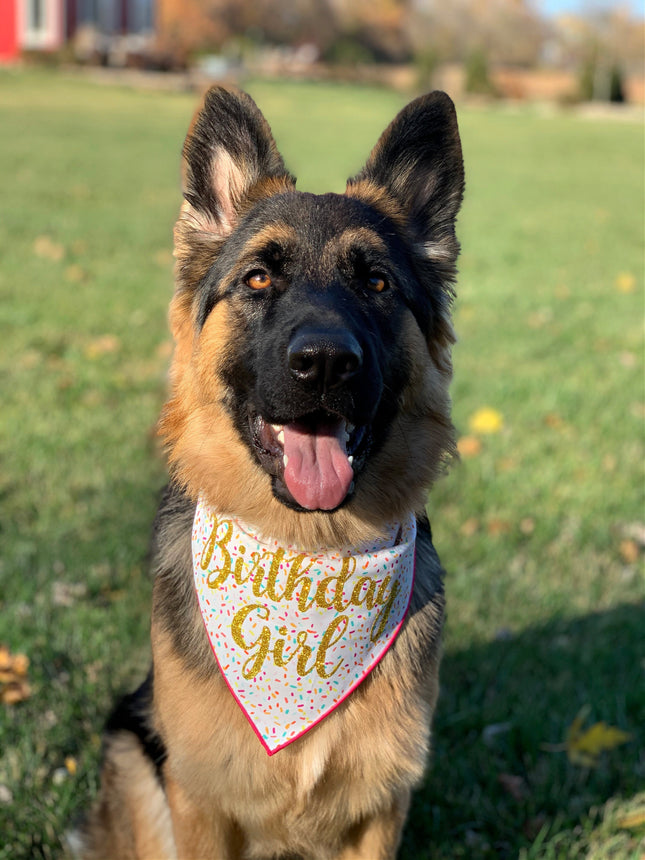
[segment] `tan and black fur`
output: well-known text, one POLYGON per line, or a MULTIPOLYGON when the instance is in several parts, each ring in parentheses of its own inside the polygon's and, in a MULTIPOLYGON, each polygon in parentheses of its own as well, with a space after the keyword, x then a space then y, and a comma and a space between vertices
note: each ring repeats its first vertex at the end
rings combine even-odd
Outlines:
POLYGON ((463 193, 463 166, 454 108, 446 94, 434 93, 411 102, 393 121, 343 196, 297 193, 262 115, 248 96, 216 88, 210 90, 190 129, 183 151, 183 203, 175 229, 176 291, 169 313, 176 346, 171 375, 171 394, 160 421, 172 475, 154 525, 153 667, 145 684, 121 704, 108 724, 100 796, 84 830, 84 858, 211 858, 215 860, 351 860, 384 860, 395 856, 413 787, 422 779, 429 746, 430 726, 437 695, 443 604, 442 573, 423 511, 427 490, 454 446, 449 397, 452 333, 450 310, 458 246, 453 228, 463 193), (415 585, 411 605, 400 634, 386 656, 349 698, 312 730, 274 756, 268 756, 222 681, 205 633, 193 587, 191 531, 196 499, 201 492, 219 512, 253 523, 260 532, 304 548, 344 546, 360 542, 412 510, 419 511, 415 585), (344 426, 355 478, 338 503, 306 502, 287 479, 274 427, 291 423, 314 436, 344 426))

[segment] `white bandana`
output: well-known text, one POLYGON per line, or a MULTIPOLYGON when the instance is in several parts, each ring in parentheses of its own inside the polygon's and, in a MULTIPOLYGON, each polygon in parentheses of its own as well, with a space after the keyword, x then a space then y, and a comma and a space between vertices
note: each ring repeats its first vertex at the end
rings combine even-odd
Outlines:
POLYGON ((217 516, 201 498, 196 509, 192 537, 194 580, 200 608, 210 643, 225 681, 269 755, 285 747, 328 715, 362 682, 387 651, 397 635, 406 614, 412 591, 414 573, 416 521, 412 514, 405 524, 391 526, 385 539, 353 550, 309 554, 255 535, 240 521, 217 516))

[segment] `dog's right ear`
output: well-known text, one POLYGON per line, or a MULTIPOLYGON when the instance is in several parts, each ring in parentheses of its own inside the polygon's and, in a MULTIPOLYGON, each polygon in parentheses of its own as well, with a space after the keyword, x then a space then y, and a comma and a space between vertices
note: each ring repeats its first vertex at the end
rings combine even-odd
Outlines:
POLYGON ((244 93, 231 91, 221 87, 213 87, 206 93, 203 104, 196 114, 183 146, 182 189, 185 200, 178 223, 221 239, 231 233, 246 203, 277 192, 293 189, 296 181, 287 171, 274 141, 269 125, 252 99, 244 93))
POLYGON ((454 105, 447 94, 436 91, 416 99, 401 111, 382 135, 361 172, 348 182, 348 194, 370 198, 377 189, 383 189, 398 203, 428 258, 446 267, 446 274, 450 279, 459 248, 454 232, 455 220, 462 201, 464 186, 464 169, 457 120, 454 105))

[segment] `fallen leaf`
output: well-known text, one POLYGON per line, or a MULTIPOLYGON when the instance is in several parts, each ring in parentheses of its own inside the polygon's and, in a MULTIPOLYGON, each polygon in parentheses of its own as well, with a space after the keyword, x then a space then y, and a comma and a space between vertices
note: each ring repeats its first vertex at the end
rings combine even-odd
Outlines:
POLYGON ((620 542, 619 550, 621 557, 626 564, 633 564, 638 560, 639 554, 639 547, 635 540, 631 539, 626 539, 620 542))
POLYGON ((68 266, 65 270, 65 279, 74 284, 79 284, 83 282, 87 279, 87 274, 83 268, 78 264, 75 263, 68 266))
POLYGON ((0 694, 0 698, 4 704, 13 705, 25 700, 31 696, 31 688, 25 681, 12 681, 2 687, 0 694))
POLYGON ((490 536, 496 537, 504 534, 508 534, 511 530, 511 524, 507 521, 500 518, 492 518, 487 525, 487 530, 490 536))
POLYGON ((619 292, 626 294, 634 292, 636 284, 636 278, 631 272, 620 272, 615 279, 615 289, 619 292))
POLYGON ((645 806, 644 806, 617 818, 616 823, 621 829, 637 829, 645 825, 645 806))
POLYGON ((32 349, 28 349, 19 356, 18 357, 18 365, 21 369, 30 370, 36 367, 41 363, 42 355, 36 350, 32 349))
POLYGON ((52 590, 52 603, 57 606, 71 607, 80 599, 84 598, 87 593, 87 586, 82 583, 69 583, 57 580, 53 583, 52 590))
POLYGON ((564 426, 564 422, 560 415, 556 413, 548 413, 544 418, 544 423, 548 426, 554 429, 559 429, 564 426))
POLYGON ((86 392, 82 397, 81 401, 85 406, 94 407, 102 403, 102 396, 100 392, 94 389, 86 392))
POLYGON ((565 744, 568 757, 571 763, 588 767, 593 767, 597 765, 600 755, 604 752, 610 750, 631 740, 631 735, 602 721, 598 722, 583 731, 582 726, 590 708, 586 705, 581 710, 571 724, 567 732, 565 744))
POLYGON ((105 666, 103 661, 98 660, 86 665, 85 672, 86 679, 93 684, 97 683, 104 671, 105 666))
POLYGON ((502 457, 497 463, 497 468, 502 472, 507 472, 512 471, 517 468, 517 460, 513 457, 502 457))
POLYGON ((530 328, 534 329, 538 329, 543 327, 552 321, 553 317, 553 311, 549 308, 543 308, 530 314, 527 321, 530 328))
POLYGON ((43 715, 42 721, 44 726, 47 728, 52 728, 58 724, 58 718, 56 714, 52 709, 48 709, 43 715))
POLYGON ((73 387, 75 383, 75 377, 71 374, 65 374, 59 378, 56 382, 56 388, 60 391, 65 391, 73 387))
POLYGON ((86 357, 92 359, 107 354, 117 352, 120 348, 120 340, 115 336, 110 334, 106 334, 95 339, 86 345, 85 352, 86 357))
POLYGON ((64 247, 59 243, 52 240, 50 236, 43 235, 36 238, 33 245, 34 253, 38 256, 45 259, 56 262, 60 262, 64 256, 64 247))
POLYGON ((467 537, 471 537, 479 531, 480 524, 478 519, 471 517, 465 521, 462 525, 460 529, 461 534, 467 537))
POLYGON ((5 704, 14 705, 30 697, 31 689, 26 680, 27 671, 29 666, 29 658, 21 652, 12 656, 7 646, 0 646, 0 701, 5 704))
POLYGON ((630 351, 622 351, 619 356, 619 360, 622 366, 628 369, 634 368, 637 363, 637 358, 636 354, 630 351))
POLYGON ((72 185, 69 190, 72 196, 78 199, 87 199, 91 193, 89 185, 80 182, 72 185))
POLYGON ((615 455, 611 454, 608 454, 604 456, 602 463, 602 467, 605 472, 615 472, 617 465, 617 459, 615 455))
POLYGON ((500 432, 503 427, 503 417, 500 412, 490 407, 482 407, 475 412, 469 419, 469 427, 472 432, 478 434, 494 434, 500 432))
POLYGON ((462 436, 457 443, 457 448, 460 456, 466 459, 477 456, 481 451, 482 445, 480 440, 474 436, 462 436))
POLYGON ((637 522, 626 524, 622 527, 622 531, 625 537, 629 538, 636 542, 641 548, 645 548, 645 523, 637 522))
POLYGON ((594 351, 598 353, 607 353, 611 347, 611 342, 608 338, 604 337, 602 338, 598 338, 594 340, 593 345, 594 351))
POLYGON ((26 676, 30 661, 26 655, 22 654, 17 654, 13 657, 12 664, 12 668, 14 672, 18 675, 23 677, 26 676))
POLYGON ((55 786, 61 786, 65 781, 68 778, 69 774, 65 767, 60 767, 55 770, 52 775, 52 781, 55 786))

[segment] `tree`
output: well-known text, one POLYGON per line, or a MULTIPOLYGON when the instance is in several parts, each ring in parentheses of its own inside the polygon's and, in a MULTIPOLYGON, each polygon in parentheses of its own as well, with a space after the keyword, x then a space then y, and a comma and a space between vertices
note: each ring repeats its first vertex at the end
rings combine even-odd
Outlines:
POLYGON ((543 21, 531 5, 525 0, 454 0, 448 4, 443 0, 417 0, 411 11, 408 24, 409 37, 417 56, 426 52, 432 47, 445 61, 465 61, 477 51, 483 52, 491 64, 531 66, 538 62, 547 30, 543 21))

